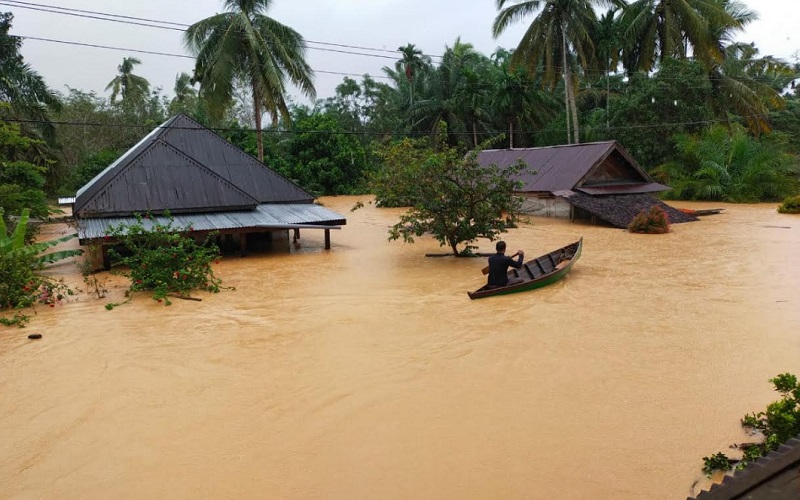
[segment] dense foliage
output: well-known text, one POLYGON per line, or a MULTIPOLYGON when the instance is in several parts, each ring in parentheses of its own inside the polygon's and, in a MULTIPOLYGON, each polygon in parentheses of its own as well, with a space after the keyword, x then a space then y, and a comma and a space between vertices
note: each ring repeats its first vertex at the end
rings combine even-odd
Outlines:
POLYGON ((786 198, 780 206, 779 205, 778 211, 781 213, 792 214, 796 214, 800 213, 800 195, 786 198))
POLYGON ((212 269, 212 263, 218 262, 219 250, 208 238, 199 242, 192 236, 188 234, 191 228, 176 227, 171 217, 166 223, 159 223, 149 216, 136 216, 136 223, 115 225, 108 232, 106 238, 116 246, 108 251, 120 273, 130 280, 130 291, 150 291, 153 300, 170 305, 169 296, 186 296, 195 289, 216 293, 220 291, 221 280, 216 277, 212 269))
POLYGON ((665 196, 679 199, 714 200, 737 202, 777 201, 797 191, 797 170, 796 159, 786 153, 784 145, 775 139, 756 139, 740 127, 726 128, 718 124, 699 135, 682 135, 677 137, 679 156, 675 161, 662 165, 656 169, 656 175, 673 188, 665 196))
POLYGON ((628 226, 628 230, 633 233, 654 234, 661 234, 669 232, 670 228, 669 217, 661 207, 655 205, 648 210, 644 210, 635 217, 628 226))
MULTIPOLYGON (((25 208, 30 209, 34 217, 46 217, 49 213, 44 187, 47 168, 25 160, 33 149, 43 142, 23 136, 20 126, 14 123, 0 121, 0 210, 4 211, 6 215, 20 215, 25 208)), ((0 106, 0 114, 9 110, 8 106, 0 106)))
MULTIPOLYGON (((25 238, 29 210, 25 209, 13 231, 9 233, 0 213, 0 310, 13 308, 22 309, 40 303, 54 307, 75 292, 62 282, 36 273, 47 265, 61 260, 82 254, 82 250, 65 250, 42 254, 45 250, 75 237, 74 234, 50 242, 26 243, 25 238)), ((23 326, 29 317, 18 312, 13 318, 0 318, 0 324, 23 326)))
POLYGON ((728 470, 732 468, 743 468, 752 462, 776 449, 784 442, 800 434, 800 385, 795 374, 783 373, 770 380, 777 392, 781 395, 781 399, 768 405, 765 411, 746 415, 742 419, 741 423, 743 427, 762 436, 763 440, 756 443, 748 443, 736 446, 744 451, 741 460, 734 460, 719 452, 709 457, 703 457, 704 463, 704 473, 710 474, 717 470, 728 470))

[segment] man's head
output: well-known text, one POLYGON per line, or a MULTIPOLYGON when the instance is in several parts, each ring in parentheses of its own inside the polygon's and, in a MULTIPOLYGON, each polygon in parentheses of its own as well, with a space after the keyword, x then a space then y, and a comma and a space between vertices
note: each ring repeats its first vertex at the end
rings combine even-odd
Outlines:
POLYGON ((496 243, 496 249, 498 253, 504 253, 506 249, 506 244, 505 242, 501 240, 496 243))

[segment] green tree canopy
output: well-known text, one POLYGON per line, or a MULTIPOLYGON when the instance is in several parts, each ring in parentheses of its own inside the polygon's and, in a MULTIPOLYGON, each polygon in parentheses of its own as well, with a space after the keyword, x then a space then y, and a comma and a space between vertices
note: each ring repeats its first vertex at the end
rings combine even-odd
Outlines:
POLYGON ((406 174, 385 176, 373 178, 373 182, 385 182, 379 189, 391 197, 396 190, 398 199, 409 199, 411 207, 389 231, 389 240, 402 239, 413 244, 414 238, 429 234, 443 246, 448 246, 455 256, 470 252, 473 247, 469 244, 480 238, 495 239, 500 234, 515 225, 522 201, 513 194, 516 184, 514 177, 526 168, 522 163, 504 169, 496 165, 482 167, 477 160, 479 149, 474 150, 465 155, 459 149, 446 147, 441 140, 437 147, 421 154, 418 148, 410 142, 401 143, 391 156, 387 156, 383 168, 392 171, 405 168, 406 174), (465 249, 458 247, 466 243, 465 249))

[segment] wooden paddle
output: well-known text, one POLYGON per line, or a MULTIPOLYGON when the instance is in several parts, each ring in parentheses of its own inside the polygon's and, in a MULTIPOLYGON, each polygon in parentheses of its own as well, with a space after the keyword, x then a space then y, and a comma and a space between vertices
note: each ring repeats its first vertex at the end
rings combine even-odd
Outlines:
MULTIPOLYGON (((487 275, 489 272, 489 267, 488 265, 481 270, 481 271, 483 275, 487 275)), ((518 252, 511 256, 512 259, 518 256, 519 254, 519 252, 518 252)))

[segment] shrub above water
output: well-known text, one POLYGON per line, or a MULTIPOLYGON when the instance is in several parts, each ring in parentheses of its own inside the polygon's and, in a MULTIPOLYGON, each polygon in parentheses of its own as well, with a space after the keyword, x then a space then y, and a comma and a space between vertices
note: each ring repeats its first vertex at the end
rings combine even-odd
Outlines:
POLYGON ((628 226, 629 231, 633 233, 656 234, 661 234, 669 232, 670 228, 669 218, 665 211, 656 204, 648 210, 644 210, 637 215, 628 226))
POLYGON ((800 195, 792 197, 786 198, 783 202, 778 208, 778 212, 788 214, 800 214, 800 195))
POLYGON ((151 291, 153 300, 171 305, 168 294, 183 296, 194 290, 203 290, 215 293, 219 292, 221 280, 214 275, 211 265, 219 255, 219 249, 209 241, 199 243, 187 234, 193 229, 189 227, 183 228, 174 226, 171 217, 166 224, 152 220, 149 215, 136 217, 136 222, 132 224, 115 226, 107 233, 106 238, 112 239, 119 244, 118 250, 113 248, 109 250, 109 255, 116 260, 115 265, 128 267, 121 274, 131 280, 130 291, 151 291))

